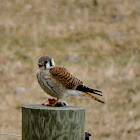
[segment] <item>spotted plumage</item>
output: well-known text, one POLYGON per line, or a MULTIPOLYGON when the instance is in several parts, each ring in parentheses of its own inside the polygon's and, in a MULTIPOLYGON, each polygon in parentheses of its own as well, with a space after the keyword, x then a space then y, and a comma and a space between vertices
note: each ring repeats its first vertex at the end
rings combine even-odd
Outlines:
MULTIPOLYGON (((43 90, 48 94, 56 98, 57 98, 57 102, 59 98, 60 99, 65 98, 69 96, 77 96, 75 95, 83 96, 87 96, 102 103, 104 103, 104 102, 89 93, 91 93, 96 94, 102 96, 99 92, 101 93, 101 91, 90 88, 84 85, 82 81, 75 77, 67 71, 64 67, 56 66, 55 65, 54 61, 51 57, 47 56, 43 56, 45 57, 41 57, 38 62, 39 69, 37 71, 37 76, 38 82, 43 90)), ((56 105, 56 104, 57 103, 53 104, 56 105)))

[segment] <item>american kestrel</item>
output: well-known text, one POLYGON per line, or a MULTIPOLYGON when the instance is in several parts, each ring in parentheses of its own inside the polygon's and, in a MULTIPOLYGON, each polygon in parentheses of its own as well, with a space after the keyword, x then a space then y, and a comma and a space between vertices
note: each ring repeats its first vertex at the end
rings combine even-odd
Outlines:
POLYGON ((52 58, 48 56, 42 56, 38 61, 38 65, 37 76, 38 82, 41 87, 45 92, 53 97, 57 98, 58 99, 53 102, 52 106, 55 106, 58 102, 59 99, 62 99, 71 96, 77 96, 75 95, 83 96, 85 95, 99 102, 104 103, 104 102, 92 95, 91 95, 92 93, 95 94, 102 96, 102 95, 98 93, 102 93, 101 91, 94 89, 88 87, 84 85, 82 81, 75 77, 67 71, 64 67, 56 66, 54 61, 53 58, 52 58))

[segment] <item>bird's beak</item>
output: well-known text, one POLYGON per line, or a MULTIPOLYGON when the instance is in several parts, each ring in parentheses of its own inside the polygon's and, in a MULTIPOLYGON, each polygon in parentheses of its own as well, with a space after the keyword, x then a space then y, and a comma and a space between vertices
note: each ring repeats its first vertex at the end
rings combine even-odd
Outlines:
POLYGON ((42 63, 38 63, 38 66, 41 67, 43 66, 42 63))

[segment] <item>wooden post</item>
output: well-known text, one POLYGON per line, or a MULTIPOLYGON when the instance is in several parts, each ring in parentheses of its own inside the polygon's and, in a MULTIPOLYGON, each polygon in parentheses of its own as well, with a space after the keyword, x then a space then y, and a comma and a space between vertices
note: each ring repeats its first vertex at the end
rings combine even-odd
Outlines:
POLYGON ((81 107, 73 107, 69 106, 57 107, 51 107, 33 104, 34 105, 23 105, 22 108, 22 140, 85 140, 85 108, 81 107))

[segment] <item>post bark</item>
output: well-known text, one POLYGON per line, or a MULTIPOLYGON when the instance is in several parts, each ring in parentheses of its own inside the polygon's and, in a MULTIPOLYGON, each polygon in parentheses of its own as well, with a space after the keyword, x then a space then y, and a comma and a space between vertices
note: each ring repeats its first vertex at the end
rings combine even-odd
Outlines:
POLYGON ((69 106, 57 107, 51 107, 39 105, 32 104, 34 105, 23 105, 22 108, 22 140, 85 140, 85 111, 86 109, 82 107, 73 107, 69 106))

